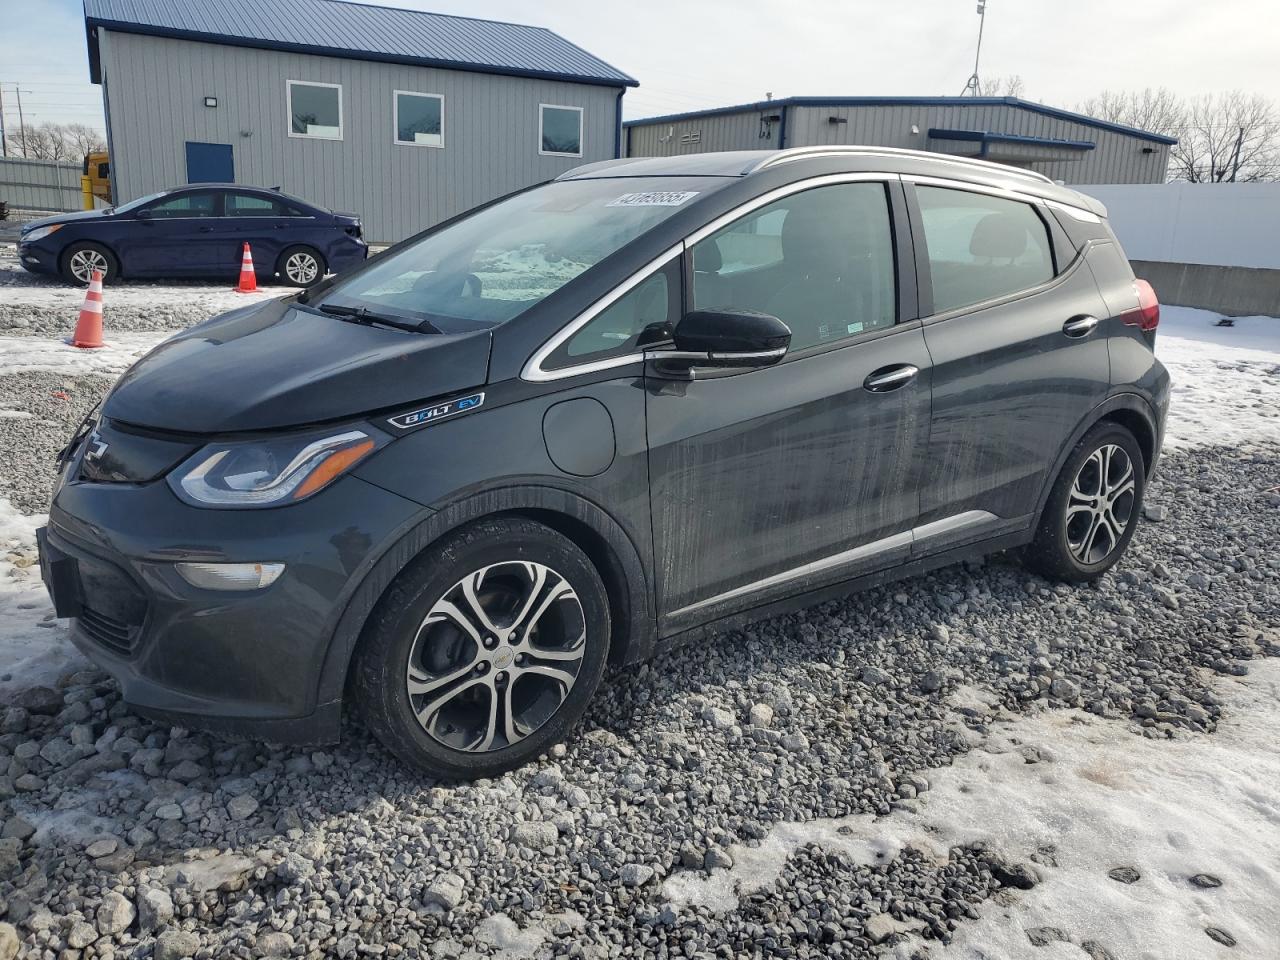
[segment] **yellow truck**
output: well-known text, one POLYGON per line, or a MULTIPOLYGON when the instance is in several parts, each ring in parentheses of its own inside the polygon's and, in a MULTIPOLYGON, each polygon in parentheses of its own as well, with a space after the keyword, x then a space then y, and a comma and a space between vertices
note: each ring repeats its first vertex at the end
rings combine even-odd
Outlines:
POLYGON ((109 159, 106 151, 90 153, 83 159, 81 183, 84 210, 94 209, 94 197, 99 198, 107 203, 111 202, 111 192, 109 176, 109 159))

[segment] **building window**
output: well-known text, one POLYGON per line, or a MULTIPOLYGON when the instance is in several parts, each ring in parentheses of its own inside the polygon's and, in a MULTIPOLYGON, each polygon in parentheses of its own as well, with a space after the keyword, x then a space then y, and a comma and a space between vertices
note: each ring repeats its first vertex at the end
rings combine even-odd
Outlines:
POLYGON ((342 98, 340 85, 315 82, 288 80, 287 84, 288 106, 290 118, 290 137, 298 137, 337 140, 343 139, 342 122, 342 98))
POLYGON ((540 104, 540 153, 545 155, 579 157, 583 156, 582 141, 583 110, 579 107, 540 104))
POLYGON ((443 96, 396 90, 393 94, 394 100, 394 114, 395 144, 443 147, 443 96))

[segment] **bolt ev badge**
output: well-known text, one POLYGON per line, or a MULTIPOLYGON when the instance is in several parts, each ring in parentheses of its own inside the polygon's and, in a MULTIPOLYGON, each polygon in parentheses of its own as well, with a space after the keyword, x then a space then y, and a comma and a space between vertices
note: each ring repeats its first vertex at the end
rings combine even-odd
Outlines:
POLYGON ((89 440, 89 446, 85 455, 85 459, 91 461, 99 461, 110 445, 103 439, 95 429, 91 434, 89 440))
POLYGON ((405 430, 428 425, 456 414, 477 408, 484 403, 485 393, 478 393, 392 417, 387 420, 390 425, 405 430))

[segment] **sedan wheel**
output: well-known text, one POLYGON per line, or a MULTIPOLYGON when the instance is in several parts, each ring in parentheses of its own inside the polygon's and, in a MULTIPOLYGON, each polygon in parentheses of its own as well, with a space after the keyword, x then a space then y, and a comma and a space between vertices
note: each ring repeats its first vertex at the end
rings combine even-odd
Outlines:
POLYGON ((95 271, 100 271, 104 284, 115 280, 120 266, 114 255, 106 248, 91 242, 79 241, 70 246, 63 255, 61 262, 61 272, 68 282, 79 285, 89 285, 95 271))
POLYGON ((367 625, 351 674, 353 694, 370 728, 385 745, 408 764, 432 774, 458 778, 490 777, 532 760, 563 739, 580 718, 603 675, 610 643, 610 600, 593 562, 566 536, 542 524, 519 517, 496 517, 478 521, 444 537, 412 562, 386 592, 367 625))
POLYGON ((322 279, 325 272, 325 265, 321 256, 314 250, 304 247, 295 247, 286 250, 281 257, 279 271, 283 279, 290 285, 300 287, 310 286, 322 279))
POLYGON ((581 604, 565 577, 541 563, 513 561, 486 566, 461 579, 433 606, 419 628, 409 659, 406 690, 418 721, 433 739, 451 749, 484 752, 514 745, 542 726, 561 706, 576 682, 586 648, 585 622, 581 604))

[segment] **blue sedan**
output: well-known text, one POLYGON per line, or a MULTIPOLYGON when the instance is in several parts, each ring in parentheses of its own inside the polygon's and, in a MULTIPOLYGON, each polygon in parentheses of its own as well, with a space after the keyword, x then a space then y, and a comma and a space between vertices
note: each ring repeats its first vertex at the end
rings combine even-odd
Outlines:
POLYGON ((21 264, 30 272, 61 275, 71 283, 88 284, 94 270, 102 271, 106 283, 119 278, 238 277, 244 243, 249 242, 257 276, 263 280, 272 275, 288 285, 305 287, 366 258, 368 252, 358 215, 335 213, 274 190, 230 184, 202 184, 155 193, 112 208, 59 215, 30 222, 21 229, 18 251, 21 264))

